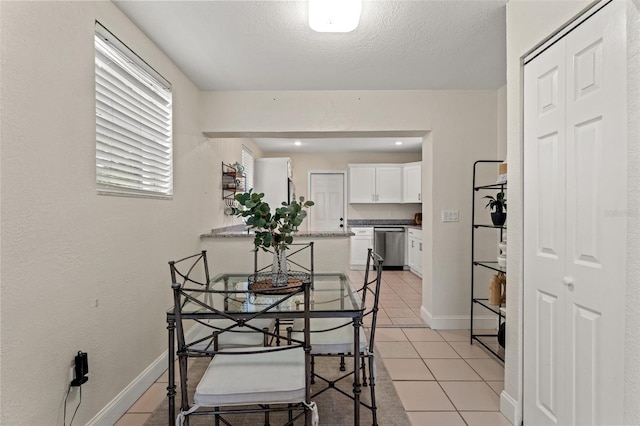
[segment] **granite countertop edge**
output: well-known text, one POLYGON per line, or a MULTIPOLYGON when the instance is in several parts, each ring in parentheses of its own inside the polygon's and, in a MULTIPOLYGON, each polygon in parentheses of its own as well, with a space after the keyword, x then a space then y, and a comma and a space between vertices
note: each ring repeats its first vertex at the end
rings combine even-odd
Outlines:
MULTIPOLYGON (((295 236, 302 237, 326 238, 337 237, 350 237, 355 235, 350 228, 394 226, 421 230, 422 226, 417 224, 412 220, 382 219, 358 219, 347 221, 347 228, 343 231, 301 231, 294 234, 295 236)), ((234 225, 225 227, 213 229, 210 232, 200 235, 200 239, 209 238, 251 238, 255 235, 252 233, 248 233, 246 225, 234 225)))
POLYGON ((349 228, 376 227, 401 227, 421 230, 423 226, 417 224, 412 220, 384 219, 359 219, 357 220, 349 220, 347 221, 349 228))
MULTIPOLYGON (((201 239, 206 238, 253 238, 255 234, 247 232, 246 227, 241 225, 242 226, 234 226, 223 228, 213 229, 208 233, 199 235, 201 239)), ((348 229, 344 231, 301 231, 294 233, 294 237, 311 237, 315 238, 350 237, 356 235, 348 229)))

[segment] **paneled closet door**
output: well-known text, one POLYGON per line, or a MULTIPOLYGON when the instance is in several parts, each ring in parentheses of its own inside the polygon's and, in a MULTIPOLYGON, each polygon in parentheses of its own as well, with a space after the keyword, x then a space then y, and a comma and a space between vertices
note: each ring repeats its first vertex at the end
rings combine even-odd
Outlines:
POLYGON ((567 200, 567 262, 564 280, 568 294, 565 320, 569 335, 564 345, 568 360, 567 406, 569 410, 566 424, 584 425, 623 424, 624 340, 626 273, 627 147, 626 142, 626 66, 624 2, 612 2, 566 36, 567 66, 567 99, 566 108, 567 130, 567 200))
POLYGON ((524 267, 525 306, 524 311, 524 424, 594 425, 623 423, 624 305, 626 262, 626 99, 626 75, 624 3, 613 1, 525 66, 524 267), (547 83, 557 75, 558 84, 547 83))
POLYGON ((524 108, 525 115, 524 128, 524 295, 525 304, 524 315, 524 372, 525 425, 564 425, 566 410, 564 400, 566 377, 564 343, 567 339, 565 323, 565 289, 559 281, 563 276, 566 264, 565 233, 565 200, 566 196, 565 173, 566 152, 565 113, 566 70, 565 65, 565 43, 562 39, 525 67, 524 108))

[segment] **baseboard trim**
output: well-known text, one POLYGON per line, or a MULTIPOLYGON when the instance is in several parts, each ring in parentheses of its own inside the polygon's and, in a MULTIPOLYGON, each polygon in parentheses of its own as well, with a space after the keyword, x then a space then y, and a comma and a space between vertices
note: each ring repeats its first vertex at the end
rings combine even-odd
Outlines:
MULTIPOLYGON (((422 318, 430 328, 437 330, 456 329, 469 329, 470 325, 470 317, 462 315, 450 315, 434 317, 423 305, 420 310, 422 318)), ((497 315, 491 316, 474 316, 474 329, 495 329, 497 315)))
MULTIPOLYGON (((110 426, 115 424, 131 407, 157 380, 168 369, 168 361, 167 359, 168 351, 165 351, 155 360, 111 401, 86 424, 89 426, 110 426)), ((197 327, 192 327, 189 331, 185 333, 185 337, 188 341, 190 334, 197 331, 197 327)))
POLYGON ((167 369, 167 351, 161 355, 128 385, 111 401, 86 424, 90 426, 105 426, 114 425, 149 388, 167 369))
POLYGON ((516 400, 510 396, 507 392, 503 390, 500 396, 500 411, 511 423, 515 425, 516 423, 518 405, 516 400))

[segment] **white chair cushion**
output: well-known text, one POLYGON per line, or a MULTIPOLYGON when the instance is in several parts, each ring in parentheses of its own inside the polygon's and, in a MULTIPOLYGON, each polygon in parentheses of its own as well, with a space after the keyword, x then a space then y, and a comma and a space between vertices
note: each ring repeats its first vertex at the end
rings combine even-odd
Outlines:
MULTIPOLYGON (((354 344, 354 333, 353 326, 349 318, 312 318, 310 321, 312 331, 319 331, 311 333, 311 354, 336 354, 353 352, 354 344), (344 324, 349 324, 334 330, 320 331, 337 327, 344 324)), ((363 328, 360 326, 360 352, 364 352, 367 346, 363 328)), ((292 332, 292 338, 302 341, 304 337, 301 331, 292 332)), ((302 330, 305 322, 297 320, 294 323, 294 330, 302 330)))
MULTIPOLYGON (((238 347, 263 346, 264 334, 245 327, 235 327, 231 331, 220 334, 218 339, 219 349, 238 347)), ((189 332, 187 338, 189 342, 191 342, 210 336, 210 338, 192 346, 191 349, 202 350, 213 349, 213 342, 212 333, 217 330, 199 323, 197 323, 189 332)), ((251 325, 260 329, 266 328, 272 331, 275 326, 275 320, 266 318, 259 318, 249 321, 251 325)), ((219 328, 225 328, 234 324, 234 321, 226 319, 214 319, 206 321, 209 325, 219 328)))
MULTIPOLYGON (((225 355, 220 353, 213 358, 196 389, 194 400, 196 405, 212 407, 261 404, 292 403, 305 402, 305 354, 302 348, 298 347, 287 350, 263 353, 225 355)), ((236 348, 227 350, 227 352, 249 350, 236 348)), ((253 348, 257 350, 264 348, 253 348)))

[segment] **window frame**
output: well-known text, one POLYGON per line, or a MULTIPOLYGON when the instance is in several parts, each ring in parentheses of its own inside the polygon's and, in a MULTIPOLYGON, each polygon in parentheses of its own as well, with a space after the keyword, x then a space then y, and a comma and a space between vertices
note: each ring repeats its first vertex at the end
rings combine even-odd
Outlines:
POLYGON ((173 199, 173 104, 171 84, 107 29, 96 20, 94 40, 94 55, 96 102, 96 185, 98 194, 147 198, 173 199))
POLYGON ((247 192, 254 187, 255 165, 255 159, 251 150, 244 144, 242 145, 241 162, 244 169, 245 179, 245 191, 247 192))

